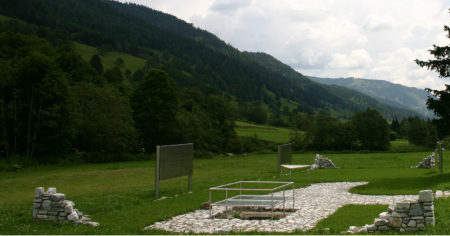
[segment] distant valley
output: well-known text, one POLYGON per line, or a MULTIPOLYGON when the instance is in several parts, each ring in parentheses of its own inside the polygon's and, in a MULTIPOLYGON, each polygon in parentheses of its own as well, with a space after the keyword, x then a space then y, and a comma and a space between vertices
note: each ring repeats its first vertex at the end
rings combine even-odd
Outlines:
POLYGON ((337 85, 346 87, 357 91, 372 97, 376 99, 380 102, 397 108, 413 110, 420 114, 430 118, 434 117, 434 113, 426 108, 426 101, 429 96, 433 96, 426 91, 417 88, 404 86, 405 85, 396 84, 382 80, 375 80, 355 78, 351 77, 347 78, 321 78, 313 76, 305 76, 318 83, 329 85, 337 85))

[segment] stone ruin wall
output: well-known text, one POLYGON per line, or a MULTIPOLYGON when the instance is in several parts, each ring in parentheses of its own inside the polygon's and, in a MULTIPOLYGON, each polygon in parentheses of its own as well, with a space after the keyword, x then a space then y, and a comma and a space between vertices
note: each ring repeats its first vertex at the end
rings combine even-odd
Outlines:
POLYGON ((314 164, 311 166, 311 170, 320 169, 338 169, 340 168, 335 166, 335 165, 330 159, 326 158, 325 158, 321 155, 317 154, 315 160, 314 164))
POLYGON ((73 208, 76 205, 72 201, 64 199, 66 198, 65 194, 59 193, 56 192, 56 188, 48 188, 47 193, 43 187, 38 187, 35 191, 33 209, 33 218, 35 222, 42 221, 70 221, 75 224, 86 224, 94 226, 94 227, 100 225, 96 222, 90 222, 91 219, 86 216, 83 216, 83 213, 73 208))
POLYGON ((419 192, 419 200, 409 200, 396 203, 388 207, 387 212, 380 213, 379 218, 375 218, 373 224, 369 225, 367 224, 362 227, 351 226, 348 231, 343 233, 382 233, 391 229, 402 232, 408 232, 412 231, 425 230, 427 226, 435 226, 435 220, 433 198, 444 197, 450 197, 450 191, 443 192, 438 190, 434 196, 433 195, 432 190, 424 190, 419 192))
POLYGON ((432 153, 431 155, 423 159, 423 161, 419 163, 420 164, 414 167, 410 167, 413 168, 434 168, 435 166, 435 153, 432 153))

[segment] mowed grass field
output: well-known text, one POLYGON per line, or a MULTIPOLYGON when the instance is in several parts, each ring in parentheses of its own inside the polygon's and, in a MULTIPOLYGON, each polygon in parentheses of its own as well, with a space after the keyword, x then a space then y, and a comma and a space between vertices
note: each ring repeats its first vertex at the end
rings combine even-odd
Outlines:
MULTIPOLYGON (((0 234, 170 234, 170 232, 156 230, 144 231, 143 228, 156 222, 199 209, 202 203, 208 201, 210 187, 242 180, 281 180, 277 170, 277 154, 250 154, 246 156, 222 157, 194 160, 193 191, 189 194, 186 176, 160 182, 160 196, 170 198, 155 202, 155 161, 100 164, 84 164, 65 166, 42 166, 25 168, 20 172, 0 172, 0 234), (66 193, 66 199, 71 200, 76 204, 75 208, 87 215, 95 222, 99 222, 100 226, 95 228, 87 225, 74 225, 57 222, 45 222, 33 223, 32 216, 34 191, 36 187, 56 187, 59 193, 66 193)), ((368 181, 370 184, 351 189, 352 193, 381 195, 408 194, 417 194, 421 190, 450 190, 450 167, 444 167, 444 174, 439 174, 438 169, 410 169, 431 153, 425 153, 375 154, 331 154, 323 156, 331 159, 340 169, 316 170, 311 172, 311 183, 307 179, 307 171, 295 170, 292 177, 296 187, 305 187, 312 183, 351 181, 368 181)), ((352 225, 361 226, 372 223, 379 213, 386 210, 387 206, 356 206, 343 207, 329 218, 322 220, 316 228, 306 232, 294 232, 294 234, 323 234, 322 228, 331 228, 330 234, 338 234, 352 225)), ((413 234, 449 234, 446 228, 450 228, 450 199, 442 199, 435 202, 436 226, 424 232, 416 232, 413 234)), ((315 154, 293 154, 293 164, 314 164, 315 154)), ((222 194, 213 194, 213 201, 223 200, 222 194)), ((444 163, 450 163, 449 153, 444 152, 444 163)), ((252 234, 261 234, 261 232, 252 232, 252 234)), ((231 232, 237 234, 241 232, 231 232)))
POLYGON ((285 143, 289 142, 289 129, 285 128, 267 126, 248 123, 240 121, 236 121, 236 126, 235 130, 238 136, 252 136, 256 133, 259 139, 260 139, 277 143, 285 143))

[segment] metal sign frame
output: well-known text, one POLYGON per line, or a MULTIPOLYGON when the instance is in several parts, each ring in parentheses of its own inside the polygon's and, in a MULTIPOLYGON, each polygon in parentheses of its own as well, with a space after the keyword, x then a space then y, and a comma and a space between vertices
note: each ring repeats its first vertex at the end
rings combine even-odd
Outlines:
POLYGON ((192 190, 193 159, 193 143, 189 143, 185 144, 156 146, 156 154, 155 181, 155 196, 158 197, 159 195, 159 183, 161 180, 165 180, 173 178, 180 177, 188 175, 188 186, 189 190, 192 190))
POLYGON ((278 145, 278 172, 281 172, 281 168, 280 165, 285 164, 291 164, 292 162, 292 145, 291 143, 287 143, 287 144, 278 145))

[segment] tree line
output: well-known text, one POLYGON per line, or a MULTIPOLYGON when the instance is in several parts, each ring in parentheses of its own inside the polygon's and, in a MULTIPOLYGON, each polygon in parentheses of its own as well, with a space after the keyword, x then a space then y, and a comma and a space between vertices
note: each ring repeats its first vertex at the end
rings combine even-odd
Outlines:
POLYGON ((218 153, 230 150, 238 138, 234 130, 235 113, 226 96, 210 94, 206 95, 197 87, 187 87, 180 89, 176 82, 165 71, 151 68, 139 82, 132 84, 125 78, 117 67, 99 73, 90 63, 83 60, 70 44, 64 44, 55 48, 46 40, 33 36, 28 36, 12 32, 0 33, 0 142, 2 156, 9 161, 17 155, 42 162, 55 162, 68 156, 71 152, 106 153, 129 153, 136 154, 140 152, 153 153, 156 145, 193 142, 196 150, 208 153, 218 153))
POLYGON ((359 112, 348 122, 343 122, 334 117, 328 116, 325 112, 321 111, 317 115, 311 114, 298 115, 292 114, 289 119, 290 139, 294 150, 313 151, 320 151, 325 150, 334 151, 353 150, 351 151, 364 150, 370 150, 385 151, 390 149, 390 142, 400 138, 407 139, 411 145, 428 148, 435 148, 438 137, 435 127, 430 120, 424 121, 416 117, 408 117, 400 122, 396 119, 390 124, 376 109, 367 108, 366 111, 359 112))

